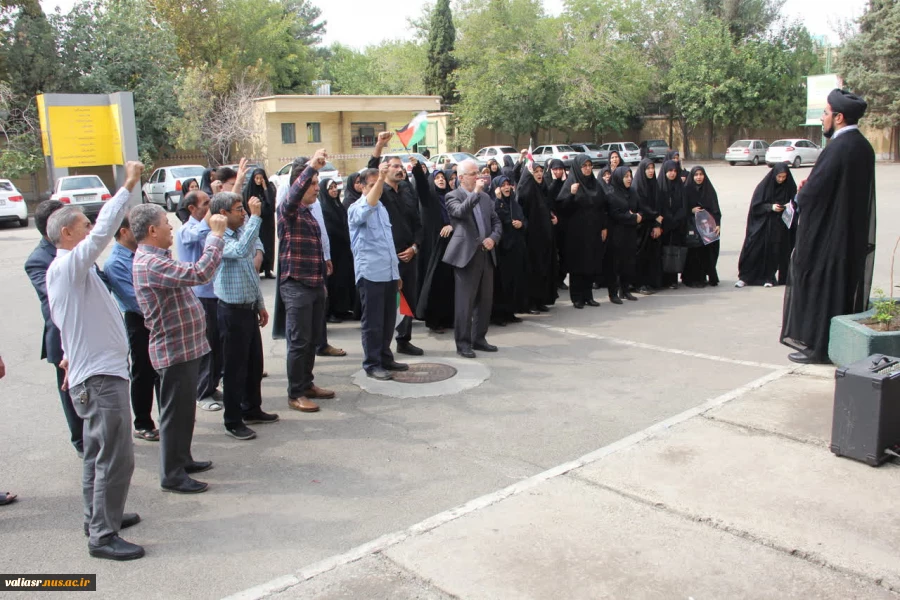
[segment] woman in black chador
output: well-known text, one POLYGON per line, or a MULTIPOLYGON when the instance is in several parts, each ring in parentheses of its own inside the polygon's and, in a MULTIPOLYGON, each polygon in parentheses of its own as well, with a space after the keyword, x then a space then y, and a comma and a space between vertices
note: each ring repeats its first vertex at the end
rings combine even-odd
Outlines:
POLYGON ((344 192, 344 196, 342 204, 346 210, 361 197, 365 182, 361 180, 358 172, 348 176, 343 192, 344 192))
MULTIPOLYGON (((555 227, 555 239, 558 256, 558 265, 556 277, 557 289, 568 290, 568 285, 564 282, 569 272, 566 255, 567 244, 566 237, 568 224, 564 214, 556 211, 557 221, 555 227)), ((566 180, 567 175, 564 163, 559 159, 551 159, 547 163, 544 173, 544 180, 547 190, 547 197, 552 208, 566 180)))
POLYGON ((748 285, 763 285, 770 288, 778 283, 783 285, 787 283, 788 269, 796 224, 792 222, 790 231, 783 219, 785 208, 794 201, 797 188, 788 166, 783 163, 777 163, 756 187, 750 205, 744 242, 738 263, 739 279, 734 286, 741 287, 748 285))
POLYGON ((451 190, 448 184, 448 174, 453 171, 435 170, 430 176, 426 174, 425 164, 414 166, 413 173, 419 199, 424 233, 422 255, 420 259, 425 265, 425 270, 420 280, 422 284, 416 308, 416 318, 423 320, 434 333, 444 333, 446 329, 453 327, 454 313, 454 277, 452 267, 442 261, 453 230, 445 204, 445 197, 451 190))
POLYGON ((593 173, 593 165, 591 160, 586 154, 577 154, 573 160, 573 166, 556 199, 557 212, 565 215, 568 224, 566 232, 566 257, 568 265, 570 282, 569 286, 570 296, 575 308, 583 309, 585 305, 600 306, 593 298, 592 284, 602 271, 603 259, 607 236, 607 197, 593 173))
POLYGON ((502 234, 497 249, 497 266, 495 272, 491 321, 497 325, 520 322, 516 314, 527 311, 527 288, 526 284, 527 256, 526 239, 525 235, 527 224, 523 211, 517 200, 510 181, 506 176, 502 175, 492 180, 495 211, 502 225, 502 234))
MULTIPOLYGON (((687 221, 688 228, 696 231, 696 213, 705 210, 716 220, 715 233, 719 234, 721 226, 721 214, 717 194, 703 167, 695 166, 690 172, 685 187, 685 200, 688 210, 687 221)), ((718 286, 719 280, 716 268, 721 243, 717 240, 710 244, 688 249, 686 265, 682 274, 682 281, 690 287, 718 286)))
POLYGON ((257 168, 253 172, 247 184, 243 190, 243 201, 245 210, 249 215, 248 202, 249 198, 254 197, 259 198, 262 204, 261 222, 259 238, 263 246, 264 256, 260 268, 260 272, 265 274, 266 279, 274 279, 273 275, 275 252, 275 229, 276 199, 277 191, 275 186, 267 177, 265 171, 261 168, 257 168))
MULTIPOLYGON (((680 177, 680 164, 673 160, 666 160, 657 181, 658 187, 658 196, 664 219, 662 223, 663 233, 661 240, 661 246, 684 247, 687 212, 684 197, 684 185, 680 177)), ((663 273, 662 278, 663 285, 673 289, 678 289, 678 273, 663 273)))
POLYGON ((644 159, 638 166, 631 190, 637 201, 638 209, 642 216, 642 221, 638 228, 637 280, 636 284, 640 293, 649 294, 662 287, 662 237, 665 218, 655 172, 655 163, 650 159, 644 159))
POLYGON ((545 183, 543 165, 536 163, 532 166, 533 172, 526 166, 521 169, 516 194, 528 224, 526 231, 528 293, 530 314, 549 311, 548 305, 554 304, 557 297, 556 277, 558 269, 554 239, 554 225, 558 222, 551 209, 551 201, 547 194, 549 188, 545 183))
POLYGON ((356 292, 353 255, 351 249, 347 210, 340 201, 336 181, 326 177, 320 182, 318 200, 321 206, 326 229, 330 244, 330 252, 333 271, 327 279, 327 313, 328 322, 336 323, 351 316, 356 299, 356 292))
POLYGON ((629 291, 629 285, 635 281, 636 273, 635 267, 637 251, 637 227, 643 221, 643 216, 640 212, 636 195, 631 190, 633 177, 630 169, 626 166, 619 166, 612 174, 610 183, 612 190, 608 198, 609 228, 609 239, 606 264, 611 267, 611 272, 606 272, 606 280, 610 301, 616 304, 622 304, 621 298, 633 301, 638 300, 629 291))

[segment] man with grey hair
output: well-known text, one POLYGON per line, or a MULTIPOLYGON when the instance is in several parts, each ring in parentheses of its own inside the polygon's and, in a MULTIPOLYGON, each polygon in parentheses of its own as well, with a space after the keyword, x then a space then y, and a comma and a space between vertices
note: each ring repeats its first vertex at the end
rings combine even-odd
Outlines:
POLYGON ((200 360, 211 349, 206 337, 206 317, 202 306, 190 288, 211 281, 222 258, 223 236, 228 221, 222 215, 206 215, 211 232, 207 238, 204 252, 196 263, 174 261, 169 250, 173 242, 172 228, 163 209, 157 205, 147 204, 134 207, 130 214, 131 228, 138 245, 133 266, 135 294, 150 333, 149 348, 151 363, 160 376, 160 478, 163 491, 179 493, 199 493, 208 490, 208 484, 193 479, 188 475, 212 469, 212 461, 195 461, 190 453, 196 410, 196 394, 200 360))
POLYGON ((88 549, 91 556, 116 560, 138 559, 144 555, 144 548, 119 538, 119 530, 138 523, 141 518, 136 514, 125 514, 124 510, 134 466, 129 398, 128 341, 122 318, 116 305, 93 265, 112 239, 125 213, 132 189, 139 184, 143 167, 140 162, 127 162, 125 185, 102 207, 92 231, 90 222, 77 205, 60 208, 49 217, 47 228, 48 238, 58 251, 46 274, 46 285, 51 317, 60 331, 64 357, 59 366, 68 372, 63 386, 68 388, 76 411, 83 420, 84 467, 83 472, 84 528, 89 537, 88 549))
POLYGON ((215 276, 214 291, 219 300, 218 315, 224 370, 224 421, 226 433, 239 440, 249 440, 256 437, 256 433, 245 424, 269 424, 279 420, 278 415, 262 411, 261 383, 263 370, 263 352, 260 329, 268 323, 269 317, 259 283, 259 272, 253 260, 262 220, 262 202, 256 196, 249 198, 248 205, 251 215, 245 225, 243 197, 233 192, 220 192, 213 197, 209 213, 225 217, 228 226, 224 238, 223 260, 215 276))

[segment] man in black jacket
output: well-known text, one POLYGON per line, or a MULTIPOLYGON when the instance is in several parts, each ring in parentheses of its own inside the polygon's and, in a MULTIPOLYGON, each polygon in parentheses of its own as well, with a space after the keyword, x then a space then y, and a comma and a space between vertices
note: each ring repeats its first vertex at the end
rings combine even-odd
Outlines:
MULTIPOLYGON (((402 285, 402 292, 411 310, 415 313, 418 295, 417 254, 423 240, 423 229, 418 209, 419 201, 413 186, 405 179, 405 169, 400 157, 389 157, 388 177, 385 182, 381 201, 386 208, 390 217, 395 248, 399 261, 399 268, 402 285)), ((405 316, 396 328, 397 353, 418 356, 423 355, 424 351, 410 343, 412 327, 412 317, 405 316)), ((393 135, 391 132, 380 132, 373 155, 369 161, 368 167, 378 169, 383 150, 393 135)))
POLYGON ((48 218, 65 204, 55 200, 48 200, 39 204, 35 212, 35 224, 42 237, 39 243, 26 261, 24 268, 38 296, 44 321, 41 357, 56 367, 57 389, 71 435, 71 442, 80 458, 83 458, 83 422, 74 409, 70 395, 62 389, 65 378, 65 372, 59 365, 63 358, 60 331, 51 320, 49 303, 46 288, 46 272, 56 256, 56 247, 48 240, 46 231, 48 218))

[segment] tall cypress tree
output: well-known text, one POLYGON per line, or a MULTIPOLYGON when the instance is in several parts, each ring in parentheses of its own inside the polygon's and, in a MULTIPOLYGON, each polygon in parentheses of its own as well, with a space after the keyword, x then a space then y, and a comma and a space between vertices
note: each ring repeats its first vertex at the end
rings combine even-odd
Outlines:
POLYGON ((12 31, 12 42, 7 61, 10 83, 14 92, 21 97, 29 98, 38 93, 51 91, 58 69, 58 57, 54 32, 37 0, 30 0, 22 3, 12 31))
POLYGON ((457 94, 452 76, 457 64, 453 55, 456 33, 452 18, 450 6, 450 0, 438 0, 431 14, 428 36, 428 64, 424 80, 426 89, 429 94, 442 96, 442 107, 446 108, 456 103, 457 94))

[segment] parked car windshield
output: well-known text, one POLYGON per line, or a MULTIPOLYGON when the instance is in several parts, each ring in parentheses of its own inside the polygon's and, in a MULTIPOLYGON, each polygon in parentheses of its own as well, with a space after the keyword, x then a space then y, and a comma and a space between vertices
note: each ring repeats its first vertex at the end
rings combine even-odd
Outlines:
POLYGON ((0 181, 0 191, 13 191, 14 189, 10 181, 0 181))
POLYGON ((580 147, 586 150, 595 151, 600 151, 600 147, 598 145, 594 144, 579 144, 580 147))
POLYGON ((624 147, 626 151, 639 151, 639 147, 636 144, 632 143, 626 143, 625 142, 624 147))
POLYGON ((501 147, 497 149, 501 152, 505 154, 516 154, 519 152, 518 151, 511 147, 501 147))
POLYGON ((201 167, 181 167, 169 169, 174 177, 178 178, 197 177, 202 177, 204 169, 201 167))
POLYGON ((734 142, 731 146, 731 148, 749 148, 750 146, 750 141, 748 140, 741 140, 734 142))
POLYGON ((785 147, 790 145, 792 143, 788 140, 778 140, 769 145, 771 146, 769 147, 785 147))
POLYGON ((95 176, 81 176, 61 180, 60 187, 60 191, 66 191, 83 189, 98 188, 103 187, 103 184, 99 177, 95 176))
POLYGON ((668 147, 668 144, 663 140, 650 140, 647 144, 648 146, 661 147, 668 147))
POLYGON ((474 158, 473 155, 472 155, 465 153, 455 153, 451 155, 453 159, 457 161, 461 161, 469 159, 474 158))
POLYGON ((559 152, 575 152, 575 151, 571 146, 565 145, 561 145, 557 147, 559 152))

